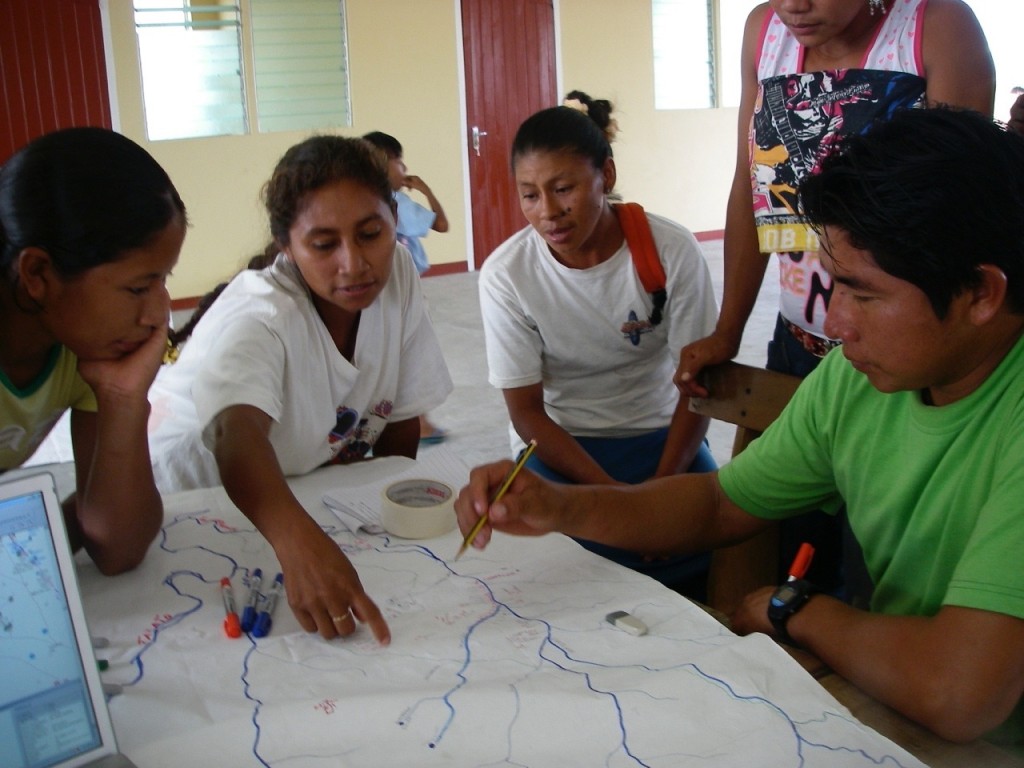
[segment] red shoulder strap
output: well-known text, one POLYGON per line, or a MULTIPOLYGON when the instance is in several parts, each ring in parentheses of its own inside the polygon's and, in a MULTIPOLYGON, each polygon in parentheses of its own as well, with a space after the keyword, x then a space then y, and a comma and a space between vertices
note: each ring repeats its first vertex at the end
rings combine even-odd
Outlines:
POLYGON ((643 208, 638 203, 613 203, 613 208, 616 213, 632 256, 634 266, 646 291, 652 293, 662 290, 666 287, 666 275, 655 245, 648 220, 643 208))

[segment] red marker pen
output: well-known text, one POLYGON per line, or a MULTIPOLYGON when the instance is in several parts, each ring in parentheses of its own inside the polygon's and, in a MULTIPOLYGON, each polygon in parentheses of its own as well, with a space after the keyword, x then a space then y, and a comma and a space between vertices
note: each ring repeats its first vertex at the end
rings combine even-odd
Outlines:
POLYGON ((812 560, 815 551, 813 546, 807 542, 803 542, 800 547, 789 570, 789 575, 787 581, 794 581, 803 578, 807 571, 812 560))
POLYGON ((239 638, 242 634, 230 579, 226 577, 220 581, 222 595, 226 616, 223 623, 223 627, 226 634, 229 638, 239 638))

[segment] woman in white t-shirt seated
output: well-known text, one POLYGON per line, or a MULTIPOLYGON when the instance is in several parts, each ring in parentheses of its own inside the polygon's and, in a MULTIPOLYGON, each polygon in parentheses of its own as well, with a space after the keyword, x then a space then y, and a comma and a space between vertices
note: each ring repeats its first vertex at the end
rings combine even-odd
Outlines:
POLYGON ((379 642, 389 642, 389 628, 342 551, 301 506, 288 487, 285 477, 304 474, 327 463, 360 460, 369 454, 415 456, 419 440, 419 415, 441 404, 452 387, 441 349, 424 309, 417 273, 409 254, 397 244, 391 188, 380 156, 363 140, 317 135, 287 150, 263 190, 273 240, 280 252, 266 269, 243 271, 228 284, 200 319, 176 363, 161 370, 151 392, 150 443, 156 480, 162 493, 222 484, 232 500, 268 539, 281 563, 289 603, 301 626, 329 638, 354 632, 356 619, 369 625, 379 642))
MULTIPOLYGON (((683 472, 712 470, 716 466, 704 442, 708 420, 692 412, 671 382, 681 348, 714 327, 717 312, 709 270, 698 243, 687 229, 653 213, 645 215, 665 277, 665 294, 649 293, 640 278, 620 218, 609 199, 617 178, 610 143, 615 126, 609 102, 572 91, 566 105, 543 110, 528 118, 519 128, 512 146, 512 167, 521 207, 529 226, 507 240, 485 262, 479 279, 490 383, 502 390, 510 417, 513 453, 533 438, 538 446, 526 466, 549 479, 575 483, 633 483, 683 472)), ((707 566, 707 556, 655 559, 582 541, 586 547, 700 599, 707 566)))

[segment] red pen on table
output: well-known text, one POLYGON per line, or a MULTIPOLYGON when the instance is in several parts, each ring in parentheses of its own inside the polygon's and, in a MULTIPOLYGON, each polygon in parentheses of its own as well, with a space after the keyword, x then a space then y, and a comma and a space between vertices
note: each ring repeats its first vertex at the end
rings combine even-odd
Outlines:
POLYGON ((222 595, 226 616, 223 623, 223 627, 226 635, 230 638, 239 638, 242 634, 233 593, 231 582, 229 578, 223 577, 220 583, 222 595))
POLYGON ((803 542, 800 547, 789 570, 788 581, 794 581, 803 578, 809 567, 815 551, 813 546, 807 542, 803 542))

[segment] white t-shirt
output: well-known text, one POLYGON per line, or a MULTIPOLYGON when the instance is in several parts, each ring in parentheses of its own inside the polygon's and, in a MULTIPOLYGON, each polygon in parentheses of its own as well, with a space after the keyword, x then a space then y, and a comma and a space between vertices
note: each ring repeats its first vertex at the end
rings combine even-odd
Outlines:
POLYGON ((391 277, 377 300, 361 314, 353 362, 343 358, 318 314, 298 270, 283 254, 266 270, 244 272, 235 277, 202 318, 175 364, 162 368, 151 390, 150 446, 156 482, 161 493, 220 484, 219 475, 206 431, 215 415, 231 405, 252 405, 271 416, 270 440, 285 476, 304 474, 334 459, 366 455, 389 421, 399 421, 418 416, 442 403, 453 387, 438 342, 423 305, 421 287, 411 259, 400 245, 393 256, 391 277))
MULTIPOLYGON (((570 269, 554 259, 542 237, 529 226, 502 244, 485 262, 480 274, 480 296, 491 385, 503 390, 543 382, 545 408, 550 418, 572 435, 615 437, 635 435, 668 426, 679 399, 672 380, 681 347, 713 331, 718 314, 710 274, 699 244, 687 229, 663 217, 647 214, 659 255, 666 272, 667 301, 662 322, 653 328, 647 322, 654 304, 644 289, 625 243, 609 260, 589 269, 570 269)), ((514 452, 522 445, 514 429, 509 429, 514 452)))

